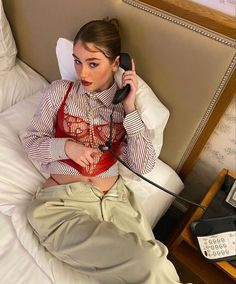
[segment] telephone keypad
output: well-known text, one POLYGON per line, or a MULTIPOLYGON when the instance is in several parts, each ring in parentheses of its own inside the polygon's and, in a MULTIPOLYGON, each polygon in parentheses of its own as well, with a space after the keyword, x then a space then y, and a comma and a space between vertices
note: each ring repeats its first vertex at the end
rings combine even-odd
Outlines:
POLYGON ((199 236, 197 237, 200 249, 204 256, 209 259, 217 259, 219 258, 232 256, 236 255, 236 231, 232 231, 228 232, 225 232, 213 235, 207 236, 199 236))

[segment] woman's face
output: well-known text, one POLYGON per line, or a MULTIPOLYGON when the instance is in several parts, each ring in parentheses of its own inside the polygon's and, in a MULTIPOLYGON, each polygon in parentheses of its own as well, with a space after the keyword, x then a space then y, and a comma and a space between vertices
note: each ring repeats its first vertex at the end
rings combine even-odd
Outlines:
POLYGON ((74 46, 73 50, 74 64, 78 77, 83 85, 86 91, 102 91, 110 87, 113 83, 114 78, 113 77, 113 72, 117 71, 119 59, 117 58, 112 64, 104 54, 95 47, 93 43, 86 43, 89 50, 85 49, 81 41, 78 41, 74 46))

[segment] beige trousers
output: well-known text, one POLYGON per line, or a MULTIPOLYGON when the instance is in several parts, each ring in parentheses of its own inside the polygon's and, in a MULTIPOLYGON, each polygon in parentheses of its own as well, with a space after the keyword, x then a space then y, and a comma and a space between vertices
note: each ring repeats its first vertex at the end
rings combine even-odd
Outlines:
POLYGON ((166 247, 161 243, 155 240, 151 228, 143 214, 142 209, 138 205, 133 194, 124 184, 122 178, 121 177, 105 196, 95 187, 89 184, 79 182, 65 185, 60 185, 54 186, 38 191, 28 210, 28 219, 42 245, 46 247, 52 254, 62 261, 67 263, 75 268, 82 273, 105 280, 100 283, 134 283, 163 284, 180 283, 179 278, 172 263, 166 257, 168 252, 166 247))

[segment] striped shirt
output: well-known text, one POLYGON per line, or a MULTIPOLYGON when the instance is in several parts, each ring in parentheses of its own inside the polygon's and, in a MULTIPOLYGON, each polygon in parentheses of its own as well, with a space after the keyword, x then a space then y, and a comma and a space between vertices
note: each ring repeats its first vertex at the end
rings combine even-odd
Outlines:
MULTIPOLYGON (((155 161, 155 151, 152 144, 147 130, 137 111, 125 115, 122 103, 115 105, 112 104, 112 100, 117 89, 117 85, 115 82, 109 89, 99 92, 86 92, 82 84, 76 82, 73 86, 65 104, 64 112, 76 117, 81 117, 85 122, 90 122, 89 114, 93 113, 93 125, 109 124, 110 119, 110 115, 114 106, 113 119, 114 123, 123 123, 126 133, 126 140, 122 142, 121 159, 130 167, 135 171, 141 174, 147 173, 154 167, 155 161)), ((27 129, 27 133, 23 139, 24 148, 31 159, 40 162, 42 171, 53 174, 81 175, 77 170, 63 162, 63 159, 68 159, 64 149, 67 138, 55 138, 55 127, 57 119, 57 112, 63 100, 69 85, 70 81, 63 80, 59 80, 54 82, 46 88, 41 102, 38 107, 30 125, 27 129)), ((104 177, 118 176, 118 164, 116 163, 107 170, 97 176, 104 177)))

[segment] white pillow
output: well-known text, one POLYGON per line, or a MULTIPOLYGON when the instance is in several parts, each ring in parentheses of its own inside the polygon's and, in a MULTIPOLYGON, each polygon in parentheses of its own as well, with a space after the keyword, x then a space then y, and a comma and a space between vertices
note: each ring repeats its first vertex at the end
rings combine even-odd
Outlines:
POLYGON ((11 215, 16 206, 24 204, 30 201, 38 186, 44 181, 45 177, 38 169, 28 158, 26 152, 24 151, 22 143, 20 139, 21 134, 29 125, 36 108, 40 101, 42 95, 40 91, 26 99, 21 101, 0 114, 0 190, 0 212, 1 212, 7 215, 11 215))
POLYGON ((10 26, 4 12, 2 1, 3 0, 0 0, 0 73, 10 70, 15 64, 15 62, 17 51, 15 43, 10 26))
POLYGON ((46 80, 32 69, 17 58, 16 65, 10 70, 8 72, 0 73, 0 112, 5 110, 14 104, 27 97, 33 94, 43 88, 48 84, 46 80))
MULTIPOLYGON (((137 75, 138 83, 138 88, 136 100, 136 106, 139 113, 142 119, 149 131, 151 136, 152 142, 154 146, 157 156, 159 156, 163 142, 163 132, 169 117, 169 112, 156 96, 148 85, 137 75)), ((73 42, 67 39, 63 38, 59 38, 57 42, 56 48, 56 52, 60 74, 62 79, 70 80, 73 81, 77 80, 77 77, 74 66, 74 61, 72 56, 73 50, 73 42)), ((123 71, 120 67, 115 75, 115 79, 118 85, 121 86, 121 78, 123 71)))

